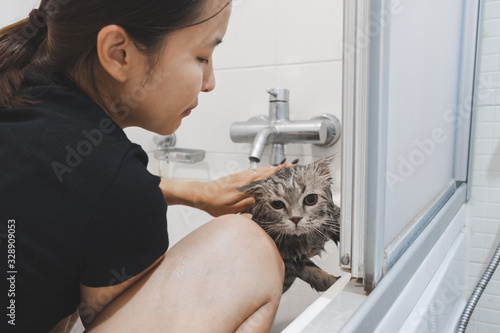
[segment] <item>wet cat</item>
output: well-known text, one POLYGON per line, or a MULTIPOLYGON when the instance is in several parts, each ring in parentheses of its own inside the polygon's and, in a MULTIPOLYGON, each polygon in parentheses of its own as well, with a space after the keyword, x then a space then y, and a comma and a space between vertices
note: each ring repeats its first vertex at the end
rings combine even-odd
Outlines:
POLYGON ((340 208, 333 203, 331 189, 333 179, 330 172, 330 165, 335 156, 331 156, 304 166, 298 165, 282 169, 278 171, 268 179, 253 182, 238 189, 255 197, 255 203, 249 212, 253 215, 253 220, 257 223, 269 234, 276 244, 285 264, 285 279, 283 289, 283 293, 289 288, 297 277, 308 283, 317 291, 324 291, 337 281, 338 277, 333 276, 324 271, 309 259, 323 251, 326 241, 333 240, 337 245, 339 240, 339 226, 340 208))

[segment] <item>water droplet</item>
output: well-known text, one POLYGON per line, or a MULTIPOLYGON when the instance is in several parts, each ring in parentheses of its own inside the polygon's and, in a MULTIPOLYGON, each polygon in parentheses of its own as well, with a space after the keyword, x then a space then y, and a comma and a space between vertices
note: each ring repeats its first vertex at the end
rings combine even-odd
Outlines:
POLYGON ((254 174, 256 173, 255 171, 257 167, 257 165, 258 163, 254 161, 252 161, 251 160, 250 165, 249 169, 251 170, 254 170, 254 174))

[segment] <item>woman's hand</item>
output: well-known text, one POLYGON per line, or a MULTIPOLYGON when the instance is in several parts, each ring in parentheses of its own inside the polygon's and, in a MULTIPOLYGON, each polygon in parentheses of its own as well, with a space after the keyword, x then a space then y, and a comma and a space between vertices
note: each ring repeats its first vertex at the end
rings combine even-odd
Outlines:
POLYGON ((221 178, 210 182, 203 182, 193 181, 189 182, 166 179, 162 179, 160 185, 166 202, 170 205, 182 204, 203 210, 215 217, 242 212, 251 208, 254 202, 254 198, 236 189, 240 187, 256 180, 266 179, 278 170, 293 165, 291 164, 283 164, 276 167, 264 167, 253 170, 248 170, 221 178))

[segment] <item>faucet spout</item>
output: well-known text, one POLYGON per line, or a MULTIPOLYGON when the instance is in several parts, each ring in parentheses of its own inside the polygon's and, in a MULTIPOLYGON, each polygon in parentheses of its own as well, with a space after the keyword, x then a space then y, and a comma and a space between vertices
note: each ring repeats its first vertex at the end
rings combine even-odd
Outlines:
POLYGON ((270 126, 262 129, 258 132, 254 139, 251 152, 249 158, 251 162, 255 162, 260 163, 264 149, 270 138, 275 135, 277 131, 274 126, 270 126))
POLYGON ((276 166, 280 165, 286 161, 285 149, 285 145, 280 143, 276 143, 278 144, 272 144, 271 154, 270 159, 271 165, 276 166))
POLYGON ((255 167, 261 160, 265 148, 268 144, 272 145, 270 157, 270 163, 277 166, 286 160, 285 145, 290 144, 313 144, 320 147, 328 147, 334 144, 340 137, 341 126, 339 120, 332 115, 326 114, 321 115, 308 120, 289 120, 289 91, 286 89, 274 89, 267 92, 270 96, 269 103, 269 116, 260 115, 252 118, 245 122, 236 122, 231 125, 230 134, 231 140, 236 143, 253 143, 249 158, 251 163, 251 167, 255 167))

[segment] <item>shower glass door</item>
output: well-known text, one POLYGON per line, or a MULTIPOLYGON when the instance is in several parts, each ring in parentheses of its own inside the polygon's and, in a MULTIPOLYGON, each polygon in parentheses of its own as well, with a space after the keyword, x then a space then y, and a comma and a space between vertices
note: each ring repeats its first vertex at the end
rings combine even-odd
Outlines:
MULTIPOLYGON (((453 210, 466 200, 468 172, 470 128, 479 1, 453 0, 434 1, 386 0, 346 1, 344 51, 344 131, 343 156, 341 262, 343 268, 351 271, 353 276, 363 278, 366 292, 370 292, 418 237, 434 217, 446 210, 452 216, 453 210)), ((442 229, 448 224, 444 218, 442 229)))

